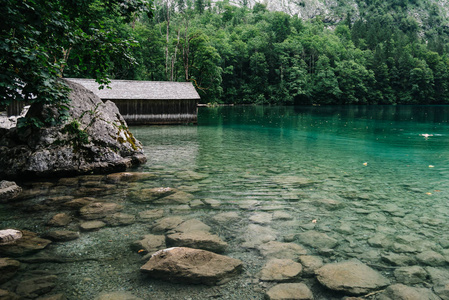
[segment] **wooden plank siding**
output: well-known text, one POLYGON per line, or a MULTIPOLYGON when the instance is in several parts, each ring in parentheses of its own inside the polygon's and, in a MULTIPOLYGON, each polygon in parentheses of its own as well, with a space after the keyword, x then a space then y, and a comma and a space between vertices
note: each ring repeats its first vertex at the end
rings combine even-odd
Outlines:
POLYGON ((190 124, 188 123, 197 124, 197 111, 198 101, 196 100, 181 99, 175 100, 157 100, 135 99, 130 100, 128 99, 115 99, 110 100, 116 104, 120 112, 128 124, 190 124))
POLYGON ((11 116, 19 116, 21 113, 23 109, 27 104, 24 103, 24 101, 20 101, 14 100, 6 107, 6 109, 8 117, 11 116))
POLYGON ((120 80, 112 80, 109 86, 111 88, 98 89, 98 84, 92 79, 75 79, 69 78, 68 80, 78 83, 90 90, 98 96, 104 101, 110 100, 116 104, 120 112, 128 124, 136 125, 143 124, 197 124, 198 103, 200 98, 192 83, 188 82, 163 82, 120 80))

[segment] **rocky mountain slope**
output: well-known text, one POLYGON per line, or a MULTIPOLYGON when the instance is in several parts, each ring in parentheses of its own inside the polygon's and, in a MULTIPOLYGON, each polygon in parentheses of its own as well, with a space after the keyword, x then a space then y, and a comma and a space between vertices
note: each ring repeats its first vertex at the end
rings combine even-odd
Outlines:
POLYGON ((399 6, 406 11, 409 15, 414 17, 420 24, 426 23, 433 11, 436 11, 439 16, 442 20, 442 26, 449 26, 449 0, 413 0, 395 1, 382 1, 380 6, 372 1, 350 0, 235 0, 230 3, 241 6, 246 1, 248 6, 252 7, 257 3, 265 4, 270 11, 281 11, 291 15, 295 15, 304 20, 311 19, 317 16, 322 16, 325 23, 338 23, 345 19, 349 13, 352 21, 357 19, 368 11, 378 7, 383 6, 393 11, 392 6, 399 6))

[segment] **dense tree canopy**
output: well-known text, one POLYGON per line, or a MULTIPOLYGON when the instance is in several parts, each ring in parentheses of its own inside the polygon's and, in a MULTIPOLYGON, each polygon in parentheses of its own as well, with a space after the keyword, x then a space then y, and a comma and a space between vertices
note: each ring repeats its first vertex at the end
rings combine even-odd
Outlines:
POLYGON ((156 3, 156 17, 152 19, 141 19, 131 33, 141 43, 141 47, 136 49, 135 56, 140 65, 139 71, 133 74, 133 79, 193 81, 205 102, 233 103, 286 104, 419 104, 449 103, 448 77, 449 59, 449 41, 446 32, 439 26, 438 7, 433 6, 425 23, 420 23, 407 11, 410 4, 391 1, 376 1, 360 2, 360 6, 364 8, 360 17, 352 21, 349 9, 346 19, 337 24, 324 23, 323 18, 319 17, 307 21, 279 12, 270 12, 261 4, 257 4, 251 9, 244 5, 240 7, 231 5, 226 1, 221 2, 164 0, 156 3))
POLYGON ((3 69, 0 82, 1 101, 6 104, 11 99, 36 95, 57 101, 60 92, 55 88, 55 78, 59 75, 96 78, 106 84, 107 78, 149 80, 190 81, 197 87, 203 102, 277 104, 424 104, 449 103, 449 48, 448 27, 440 26, 441 20, 438 6, 426 6, 426 1, 359 1, 360 13, 357 18, 352 17, 352 10, 342 11, 347 16, 336 25, 319 16, 307 21, 281 12, 270 12, 260 2, 251 8, 245 0, 239 8, 226 1, 190 0, 161 0, 155 3, 154 17, 150 18, 141 13, 149 11, 148 2, 143 0, 85 0, 81 1, 3 0, 7 3, 0 8, 7 21, 1 25, 0 62, 3 69), (418 20, 408 12, 410 6, 429 10, 428 17, 418 20), (27 83, 20 94, 16 87, 18 82, 27 83))
POLYGON ((25 100, 29 102, 50 103, 58 103, 62 105, 67 100, 67 92, 62 83, 56 79, 62 76, 66 68, 71 68, 72 73, 96 78, 101 83, 106 83, 113 65, 119 58, 125 58, 129 64, 133 62, 130 47, 136 42, 120 33, 122 24, 133 21, 137 13, 151 12, 148 1, 142 0, 0 0, 0 12, 2 19, 0 26, 0 104, 6 105, 15 100, 25 100))

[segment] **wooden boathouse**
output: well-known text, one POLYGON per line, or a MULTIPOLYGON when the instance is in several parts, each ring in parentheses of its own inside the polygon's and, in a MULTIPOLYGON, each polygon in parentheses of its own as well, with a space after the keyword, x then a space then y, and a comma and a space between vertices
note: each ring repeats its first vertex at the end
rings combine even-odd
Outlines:
POLYGON ((104 101, 110 100, 116 104, 120 112, 128 124, 136 125, 145 124, 182 124, 197 123, 197 108, 200 97, 192 83, 188 82, 169 82, 147 81, 123 80, 112 80, 109 86, 110 88, 99 89, 99 84, 93 79, 81 79, 67 78, 67 80, 80 84, 93 92, 104 101))

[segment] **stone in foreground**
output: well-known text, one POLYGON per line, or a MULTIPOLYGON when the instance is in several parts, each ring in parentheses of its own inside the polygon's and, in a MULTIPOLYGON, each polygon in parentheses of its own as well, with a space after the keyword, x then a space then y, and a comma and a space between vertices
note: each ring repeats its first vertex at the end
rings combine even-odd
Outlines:
POLYGON ((310 300, 314 299, 313 295, 309 288, 305 284, 301 283, 282 283, 284 284, 279 284, 275 286, 268 290, 266 294, 266 298, 270 300, 310 300))
POLYGON ((227 282, 242 271, 242 263, 240 260, 217 254, 208 251, 183 247, 176 247, 157 251, 145 265, 141 267, 141 271, 148 273, 151 276, 157 278, 175 282, 182 282, 198 284, 215 285, 223 284, 227 282))
POLYGON ((302 264, 295 262, 290 259, 272 259, 266 263, 259 274, 261 281, 276 281, 280 282, 291 281, 299 276, 302 270, 302 264))
POLYGON ((316 273, 318 281, 323 285, 332 290, 346 292, 355 295, 365 294, 382 288, 389 284, 389 280, 384 277, 378 272, 357 260, 351 260, 335 263, 327 264, 317 270, 316 273))

